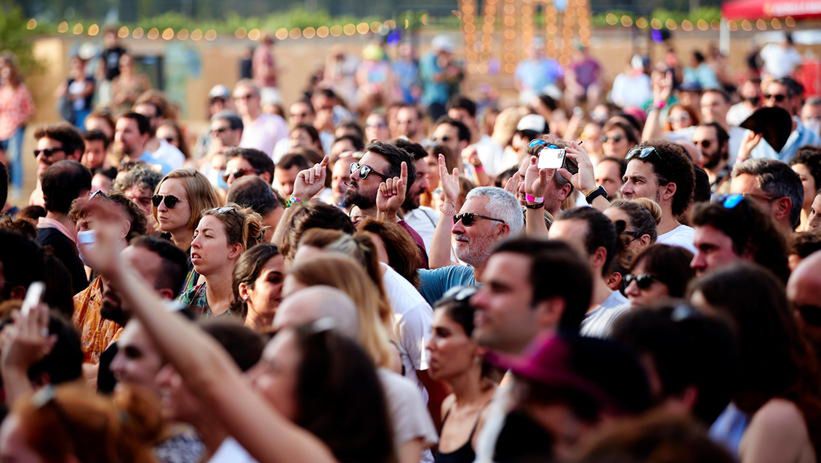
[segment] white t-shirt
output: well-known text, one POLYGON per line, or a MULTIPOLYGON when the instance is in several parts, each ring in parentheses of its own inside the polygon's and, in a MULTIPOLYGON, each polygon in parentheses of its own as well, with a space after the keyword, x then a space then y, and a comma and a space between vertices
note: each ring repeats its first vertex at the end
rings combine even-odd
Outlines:
POLYGON ((772 43, 767 45, 761 50, 760 55, 764 62, 764 68, 766 73, 775 79, 779 78, 789 76, 802 61, 800 53, 793 46, 785 47, 779 44, 772 43))
POLYGON ((160 143, 158 149, 153 153, 153 157, 162 161, 166 164, 170 166, 173 170, 182 168, 185 161, 185 155, 175 146, 160 138, 160 143))
POLYGON ((519 160, 515 153, 506 151, 488 135, 483 135, 475 145, 478 155, 486 174, 492 177, 498 176, 502 172, 511 167, 517 166, 519 160))
POLYGON ((414 286, 389 266, 381 262, 383 273, 383 283, 387 298, 394 312, 394 327, 399 343, 399 350, 405 376, 418 386, 427 401, 427 392, 416 374, 416 370, 426 370, 428 366, 427 352, 425 346, 430 335, 432 322, 433 312, 431 307, 414 286))
POLYGON ((622 73, 617 75, 614 81, 610 96, 613 103, 623 108, 634 107, 640 107, 652 98, 651 82, 650 77, 645 74, 638 74, 622 73))
POLYGON ((694 245, 694 228, 681 224, 672 230, 657 237, 657 243, 681 247, 693 253, 697 252, 694 245))
POLYGON ((436 444, 438 440, 436 429, 427 410, 424 399, 413 382, 398 374, 381 367, 378 372, 385 394, 390 418, 393 426, 394 444, 397 449, 406 442, 416 439, 422 439, 426 448, 423 454, 422 461, 433 460, 428 448, 436 444))
POLYGON ((231 436, 225 439, 209 461, 209 463, 256 463, 256 460, 252 458, 250 454, 234 439, 231 436))
POLYGON ((427 252, 429 253, 433 235, 440 216, 439 212, 431 208, 425 206, 421 206, 417 208, 405 213, 403 218, 405 222, 419 234, 423 241, 427 252))
POLYGON ((283 118, 277 115, 263 113, 253 121, 245 123, 239 147, 260 149, 270 157, 273 156, 274 148, 279 141, 288 137, 288 130, 287 125, 283 118))
POLYGON ((585 336, 601 338, 606 338, 611 335, 612 327, 615 322, 618 318, 629 310, 629 302, 627 298, 618 291, 613 291, 599 306, 586 314, 581 324, 580 333, 585 336))

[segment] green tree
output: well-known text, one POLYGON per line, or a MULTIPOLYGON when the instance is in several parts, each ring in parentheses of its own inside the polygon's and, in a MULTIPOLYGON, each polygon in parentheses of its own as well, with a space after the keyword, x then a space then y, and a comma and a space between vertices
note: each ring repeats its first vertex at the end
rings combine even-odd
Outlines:
POLYGON ((34 57, 32 49, 33 38, 33 33, 27 27, 27 20, 24 16, 19 6, 15 6, 8 0, 0 0, 0 51, 10 51, 17 57, 21 70, 24 75, 28 75, 39 69, 39 64, 34 57))

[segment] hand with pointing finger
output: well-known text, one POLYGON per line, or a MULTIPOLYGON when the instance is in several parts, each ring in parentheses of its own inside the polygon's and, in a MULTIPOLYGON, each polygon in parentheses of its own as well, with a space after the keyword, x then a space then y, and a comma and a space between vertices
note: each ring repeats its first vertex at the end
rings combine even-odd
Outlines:
POLYGON ((329 159, 326 155, 320 163, 314 165, 314 166, 299 172, 295 181, 292 196, 301 201, 308 201, 321 191, 324 187, 327 173, 327 168, 329 159))
POLYGON ((398 213, 406 197, 408 171, 406 162, 402 162, 399 177, 388 178, 379 185, 376 200, 377 211, 382 220, 395 221, 398 213))

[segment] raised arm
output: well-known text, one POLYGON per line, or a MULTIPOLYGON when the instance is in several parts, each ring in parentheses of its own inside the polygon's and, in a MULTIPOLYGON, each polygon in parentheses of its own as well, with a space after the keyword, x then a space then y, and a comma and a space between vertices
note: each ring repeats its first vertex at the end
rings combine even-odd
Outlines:
POLYGON ((429 252, 429 267, 432 269, 447 266, 452 264, 450 259, 451 253, 451 233, 453 226, 453 216, 457 213, 456 206, 457 199, 460 191, 459 177, 460 171, 455 167, 451 173, 447 172, 444 155, 440 154, 438 158, 438 166, 444 199, 440 208, 440 218, 435 228, 429 252))
POLYGON ((114 239, 115 231, 105 226, 97 228, 96 241, 93 245, 81 244, 83 254, 92 266, 108 278, 136 319, 140 321, 157 347, 179 372, 186 384, 206 407, 212 409, 217 417, 243 447, 259 461, 270 462, 302 461, 323 462, 335 461, 327 447, 314 436, 285 419, 254 391, 225 351, 206 334, 169 310, 168 306, 138 274, 121 260, 114 239))

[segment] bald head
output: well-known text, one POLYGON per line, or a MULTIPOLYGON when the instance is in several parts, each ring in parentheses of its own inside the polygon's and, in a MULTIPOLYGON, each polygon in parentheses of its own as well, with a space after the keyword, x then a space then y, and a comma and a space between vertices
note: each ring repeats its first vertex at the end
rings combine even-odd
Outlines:
POLYGON ((323 318, 331 318, 335 324, 335 331, 353 339, 358 339, 359 333, 358 325, 359 321, 356 307, 348 295, 340 290, 329 286, 318 285, 300 290, 287 297, 278 307, 274 321, 274 327, 278 329, 296 326, 311 322, 323 318))
POLYGON ((790 301, 797 305, 804 305, 821 306, 821 252, 816 252, 802 260, 792 273, 789 279, 787 287, 787 291, 790 301))

